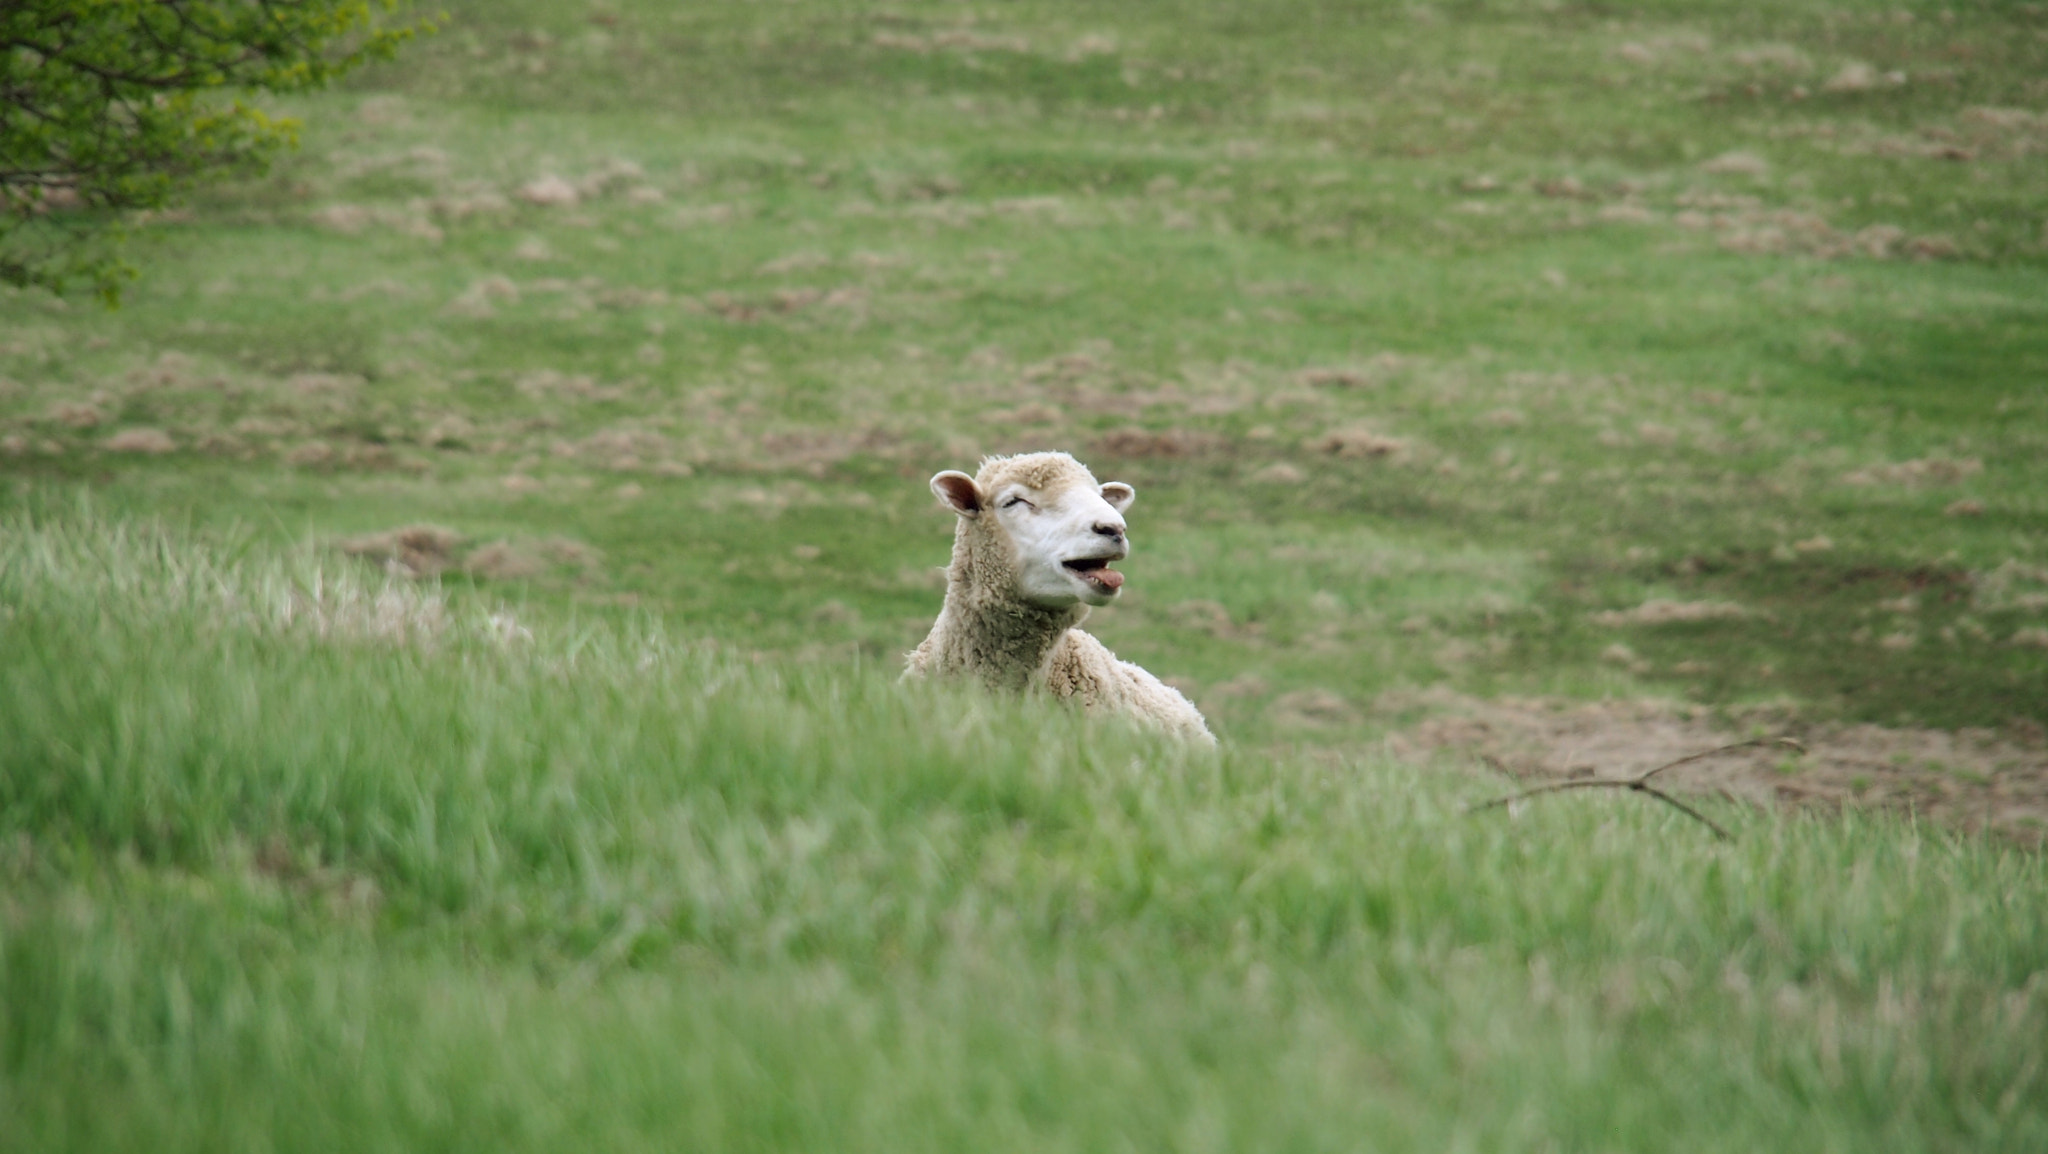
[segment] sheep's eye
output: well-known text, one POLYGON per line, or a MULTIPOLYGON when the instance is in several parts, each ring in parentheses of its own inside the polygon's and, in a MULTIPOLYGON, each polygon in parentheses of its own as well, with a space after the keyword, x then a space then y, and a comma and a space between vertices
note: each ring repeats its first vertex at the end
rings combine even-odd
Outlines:
POLYGON ((1021 496, 1012 496, 1001 504, 1003 508, 1011 508, 1021 505, 1030 508, 1037 507, 1021 496))

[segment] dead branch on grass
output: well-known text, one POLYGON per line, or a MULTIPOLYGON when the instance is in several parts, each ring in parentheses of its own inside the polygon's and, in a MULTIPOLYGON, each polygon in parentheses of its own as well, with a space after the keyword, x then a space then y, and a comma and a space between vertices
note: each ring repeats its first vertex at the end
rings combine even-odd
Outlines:
MULTIPOLYGON (((1693 754, 1658 766, 1630 779, 1589 779, 1558 782, 1532 788, 1470 807, 1467 814, 1508 806, 1540 795, 1580 789, 1611 788, 1643 793, 1662 801, 1705 825, 1723 841, 1734 841, 1733 836, 1723 827, 1672 795, 1650 784, 1650 780, 1669 769, 1741 749, 1769 746, 1788 748, 1803 756, 1807 751, 1800 742, 1788 737, 1754 739, 1731 744, 1693 754)), ((1507 768, 1494 758, 1484 757, 1489 766, 1505 773, 1507 768)))

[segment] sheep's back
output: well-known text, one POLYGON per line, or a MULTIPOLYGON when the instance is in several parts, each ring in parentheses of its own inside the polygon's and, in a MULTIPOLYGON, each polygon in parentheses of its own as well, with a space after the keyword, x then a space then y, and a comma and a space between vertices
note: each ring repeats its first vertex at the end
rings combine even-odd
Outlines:
POLYGON ((1213 744, 1214 739, 1198 709, 1179 691, 1167 685, 1138 665, 1118 659, 1114 653, 1091 635, 1077 628, 1068 630, 1048 657, 1043 679, 1044 688, 1056 697, 1076 699, 1087 710, 1125 715, 1184 737, 1213 744))

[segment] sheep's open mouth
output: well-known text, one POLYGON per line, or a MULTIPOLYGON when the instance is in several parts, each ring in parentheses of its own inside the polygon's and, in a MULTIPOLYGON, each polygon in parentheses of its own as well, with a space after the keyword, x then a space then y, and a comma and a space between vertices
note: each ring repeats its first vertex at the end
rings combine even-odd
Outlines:
POLYGON ((1124 581, 1124 574, 1108 567, 1108 558, 1070 560, 1063 563, 1065 567, 1099 589, 1112 593, 1118 590, 1124 581))

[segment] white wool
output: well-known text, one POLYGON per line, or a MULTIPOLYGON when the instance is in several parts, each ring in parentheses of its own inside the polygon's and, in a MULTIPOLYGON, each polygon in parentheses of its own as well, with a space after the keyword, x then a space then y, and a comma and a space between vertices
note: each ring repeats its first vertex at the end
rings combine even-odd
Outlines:
POLYGON ((1123 661, 1079 627, 1093 604, 1108 604, 1120 591, 1120 574, 1109 584, 1076 572, 1064 563, 1084 558, 1106 564, 1129 554, 1122 513, 1135 494, 1122 483, 1099 484, 1086 468, 1064 452, 985 458, 975 478, 948 471, 932 478, 933 491, 959 514, 944 606, 929 636, 908 656, 904 679, 932 676, 976 679, 993 690, 1048 693, 1057 698, 1077 700, 1088 712, 1124 716, 1187 739, 1215 743, 1200 713, 1187 698, 1135 664, 1123 661))

